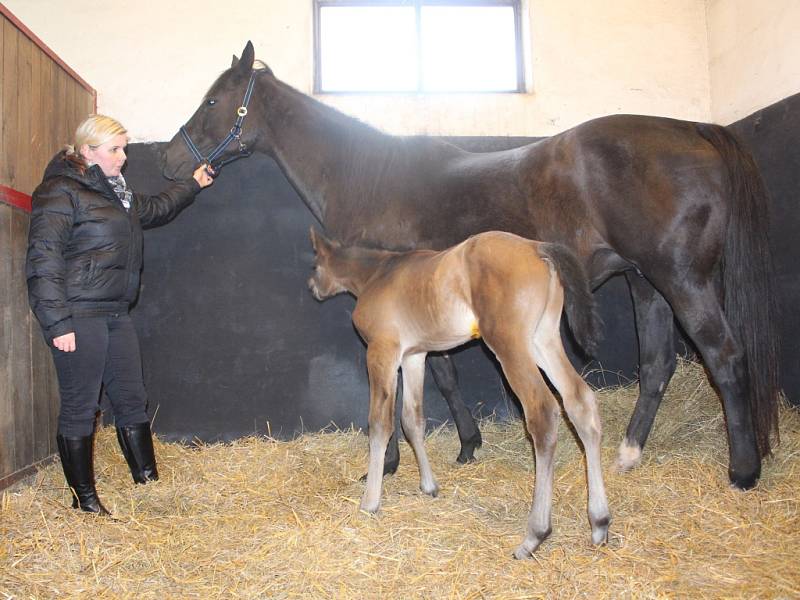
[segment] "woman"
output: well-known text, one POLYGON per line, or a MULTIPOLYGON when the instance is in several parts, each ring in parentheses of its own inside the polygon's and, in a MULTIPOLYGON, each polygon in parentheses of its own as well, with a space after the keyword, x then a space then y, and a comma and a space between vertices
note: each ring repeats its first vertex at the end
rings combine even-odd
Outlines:
POLYGON ((119 442, 136 484, 158 479, 148 415, 138 338, 127 310, 138 294, 142 257, 142 229, 167 223, 192 202, 199 191, 214 181, 205 164, 198 167, 190 180, 176 182, 159 195, 149 196, 132 193, 120 172, 126 160, 127 131, 119 122, 105 115, 90 115, 76 130, 75 143, 56 155, 45 170, 43 181, 33 193, 26 270, 30 305, 51 348, 58 377, 60 397, 57 443, 65 477, 73 492, 73 507, 90 513, 109 514, 97 496, 93 470, 93 438, 100 391, 103 384, 112 407, 119 442))

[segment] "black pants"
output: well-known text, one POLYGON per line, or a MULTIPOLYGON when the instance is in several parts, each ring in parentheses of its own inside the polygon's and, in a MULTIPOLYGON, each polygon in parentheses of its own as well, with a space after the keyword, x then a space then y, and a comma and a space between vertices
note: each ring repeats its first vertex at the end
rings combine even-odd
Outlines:
POLYGON ((139 341, 132 321, 126 311, 99 316, 73 316, 73 325, 76 336, 76 351, 64 352, 51 346, 58 378, 61 403, 58 426, 58 433, 66 437, 83 437, 93 433, 95 417, 99 409, 101 383, 104 387, 111 403, 116 426, 121 427, 148 422, 146 411, 147 400, 143 380, 139 341))

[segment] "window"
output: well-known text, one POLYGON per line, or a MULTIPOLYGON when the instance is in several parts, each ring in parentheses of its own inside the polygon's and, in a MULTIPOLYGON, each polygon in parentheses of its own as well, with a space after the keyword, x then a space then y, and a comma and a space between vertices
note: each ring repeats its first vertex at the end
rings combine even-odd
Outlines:
POLYGON ((315 0, 315 93, 353 92, 520 92, 524 90, 521 50, 520 0, 315 0))

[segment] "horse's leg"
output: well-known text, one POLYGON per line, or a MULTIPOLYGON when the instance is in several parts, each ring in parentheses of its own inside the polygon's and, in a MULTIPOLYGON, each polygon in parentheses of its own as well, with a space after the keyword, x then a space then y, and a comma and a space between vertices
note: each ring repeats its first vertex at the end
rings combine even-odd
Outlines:
MULTIPOLYGON (((400 458, 399 451, 399 434, 396 427, 390 437, 386 450, 384 461, 383 475, 389 475, 393 474, 398 470, 400 458)), ((403 391, 404 373, 401 373, 397 380, 397 387, 395 405, 399 404, 403 402, 403 391)))
POLYGON ((414 450, 416 457, 420 474, 420 490, 434 497, 438 495, 439 488, 432 471, 424 445, 425 429, 425 421, 423 411, 423 392, 425 368, 425 353, 406 356, 402 362, 402 371, 405 391, 402 408, 402 425, 406 438, 414 450))
POLYGON ((630 287, 635 315, 637 336, 639 348, 639 395, 624 438, 619 447, 617 463, 617 469, 621 471, 629 470, 639 464, 644 446, 651 429, 666 388, 676 368, 676 355, 674 337, 674 321, 672 309, 660 293, 641 275, 631 272, 626 272, 626 278, 630 287))
POLYGON ((557 319, 552 319, 547 323, 548 316, 545 316, 537 329, 534 339, 534 357, 562 397, 564 407, 584 446, 587 466, 588 502, 588 513, 592 534, 592 543, 599 544, 607 542, 609 525, 611 520, 604 484, 601 454, 601 423, 595 395, 569 362, 562 344, 557 319))
POLYGON ((459 387, 455 367, 450 356, 446 354, 438 354, 428 356, 428 364, 433 375, 434 381, 448 404, 455 423, 461 444, 460 452, 456 462, 465 463, 474 461, 474 451, 482 445, 482 440, 480 432, 474 418, 464 403, 459 387))
POLYGON ((399 352, 396 344, 392 343, 372 342, 367 349, 367 363, 370 387, 369 430, 369 458, 366 487, 361 500, 360 509, 373 513, 377 512, 380 506, 385 450, 394 429, 395 394, 397 382, 397 370, 399 366, 399 352))
POLYGON ((669 290, 664 292, 682 326, 697 348, 721 396, 725 413, 729 447, 729 479, 739 489, 751 489, 760 477, 761 464, 748 397, 749 382, 744 351, 734 336, 721 308, 718 292, 710 280, 703 283, 687 284, 687 288, 669 290))

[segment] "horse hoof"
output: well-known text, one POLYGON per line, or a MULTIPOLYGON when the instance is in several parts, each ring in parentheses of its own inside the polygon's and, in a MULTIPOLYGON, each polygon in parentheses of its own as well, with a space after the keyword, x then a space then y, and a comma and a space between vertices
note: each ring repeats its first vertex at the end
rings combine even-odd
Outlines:
POLYGON ((399 466, 399 460, 395 461, 387 462, 384 463, 383 476, 395 474, 399 466))
POLYGON ((746 491, 755 487, 759 481, 760 475, 760 468, 756 472, 745 476, 741 476, 733 472, 729 472, 729 477, 732 487, 741 491, 746 491))
MULTIPOLYGON (((391 475, 395 474, 399 466, 399 461, 391 464, 384 464, 383 476, 391 475)), ((366 482, 367 478, 367 473, 361 476, 359 480, 362 482, 366 482)))
POLYGON ((475 450, 482 446, 482 438, 480 432, 476 432, 478 433, 470 438, 470 439, 462 441, 461 449, 456 461, 461 464, 464 464, 476 461, 474 454, 475 450))
POLYGON ((626 472, 638 466, 641 462, 642 450, 638 445, 628 443, 627 440, 623 440, 618 449, 618 457, 616 463, 616 470, 619 472, 626 472))

